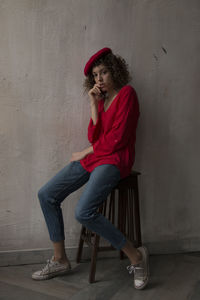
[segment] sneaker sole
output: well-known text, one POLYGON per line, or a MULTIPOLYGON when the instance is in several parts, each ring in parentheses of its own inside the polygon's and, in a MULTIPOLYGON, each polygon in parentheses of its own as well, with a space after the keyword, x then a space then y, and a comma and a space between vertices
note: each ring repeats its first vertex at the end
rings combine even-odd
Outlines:
POLYGON ((40 281, 43 280, 47 280, 55 277, 58 276, 64 275, 70 272, 71 270, 72 269, 68 269, 63 271, 58 271, 47 275, 39 276, 35 276, 35 278, 33 274, 32 277, 32 279, 40 281))
POLYGON ((149 280, 150 271, 149 270, 149 254, 147 248, 144 246, 140 247, 143 248, 143 249, 145 253, 145 258, 147 266, 147 276, 145 281, 143 285, 139 286, 135 286, 135 283, 134 285, 135 289, 141 290, 142 289, 148 284, 149 280))

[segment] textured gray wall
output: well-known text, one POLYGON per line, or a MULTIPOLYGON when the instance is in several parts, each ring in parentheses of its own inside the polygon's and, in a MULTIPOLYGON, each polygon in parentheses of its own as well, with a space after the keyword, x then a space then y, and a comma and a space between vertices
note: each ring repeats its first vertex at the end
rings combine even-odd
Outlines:
MULTIPOLYGON (((127 61, 133 76, 132 84, 136 89, 139 97, 141 114, 137 136, 135 169, 141 171, 140 184, 141 216, 143 239, 153 253, 200 250, 199 197, 200 193, 199 176, 200 169, 199 160, 199 136, 200 124, 199 117, 200 105, 199 98, 200 4, 199 0, 83 0, 0 0, 0 183, 0 250, 34 249, 51 247, 46 226, 37 197, 37 190, 59 170, 67 164, 72 152, 79 151, 89 145, 87 139, 87 128, 89 120, 89 105, 87 97, 82 95, 83 69, 86 61, 96 51, 105 46, 112 48, 114 53, 121 54, 127 61)), ((77 246, 80 225, 74 218, 74 207, 84 187, 68 197, 63 204, 67 247, 77 246)))

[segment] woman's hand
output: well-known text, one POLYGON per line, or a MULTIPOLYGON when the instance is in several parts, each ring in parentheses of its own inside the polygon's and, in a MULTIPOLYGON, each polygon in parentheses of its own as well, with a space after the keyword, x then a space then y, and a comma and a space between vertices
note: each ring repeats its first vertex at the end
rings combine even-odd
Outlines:
POLYGON ((76 152, 72 153, 72 155, 70 161, 70 162, 75 161, 77 161, 83 159, 86 155, 87 154, 83 151, 79 152, 76 152))
POLYGON ((93 88, 89 90, 88 94, 91 101, 96 101, 96 102, 101 99, 102 99, 102 93, 100 88, 100 84, 96 83, 98 84, 94 84, 93 88))
POLYGON ((75 161, 81 160, 82 159, 89 154, 94 152, 94 151, 92 146, 89 147, 80 152, 78 152, 72 153, 72 155, 70 161, 70 162, 75 161))

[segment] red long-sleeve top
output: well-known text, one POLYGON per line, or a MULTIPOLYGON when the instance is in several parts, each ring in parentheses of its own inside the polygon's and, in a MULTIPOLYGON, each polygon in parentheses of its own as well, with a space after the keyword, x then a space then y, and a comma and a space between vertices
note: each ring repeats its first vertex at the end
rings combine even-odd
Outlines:
POLYGON ((140 113, 139 110, 139 105, 137 95, 134 89, 131 85, 124 85, 118 93, 106 111, 104 111, 104 99, 99 100, 98 107, 98 117, 95 126, 91 117, 88 127, 88 139, 93 147, 94 153, 89 154, 84 158, 80 160, 81 165, 89 172, 93 171, 95 167, 104 164, 112 164, 118 167, 120 171, 121 178, 127 177, 130 173, 135 160, 135 152, 136 130, 140 113))

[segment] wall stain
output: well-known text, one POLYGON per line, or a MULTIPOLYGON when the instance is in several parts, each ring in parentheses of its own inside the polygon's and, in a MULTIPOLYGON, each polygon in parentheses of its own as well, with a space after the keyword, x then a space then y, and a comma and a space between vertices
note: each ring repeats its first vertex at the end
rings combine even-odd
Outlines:
POLYGON ((161 47, 162 49, 165 53, 166 54, 167 54, 167 50, 163 47, 161 47))
POLYGON ((158 61, 158 57, 154 54, 153 55, 156 60, 157 61, 158 61))

